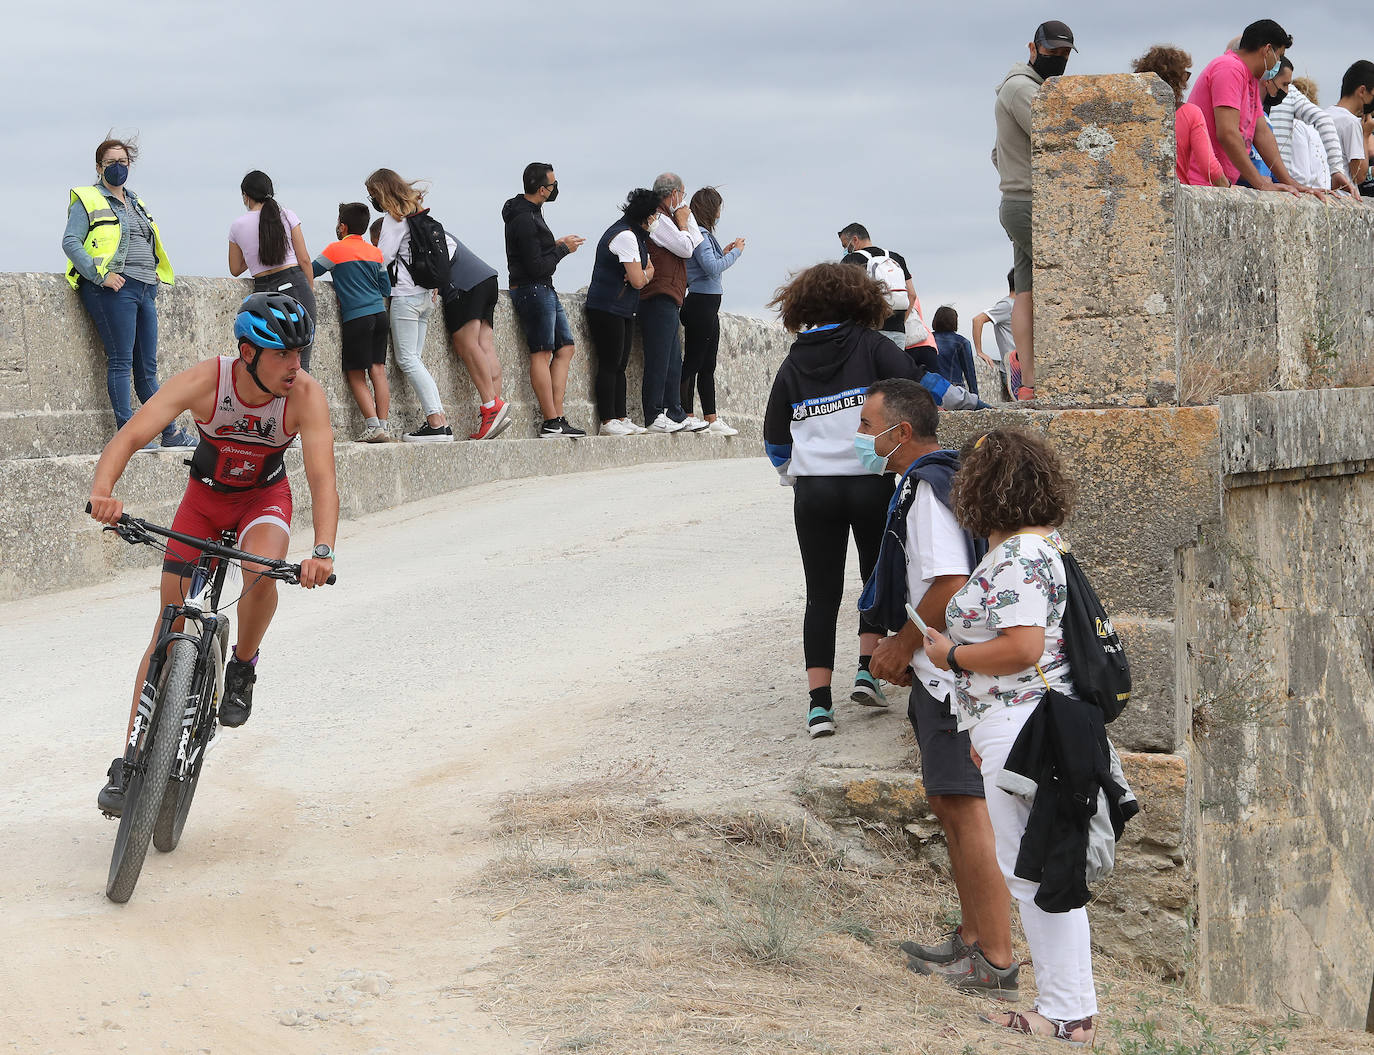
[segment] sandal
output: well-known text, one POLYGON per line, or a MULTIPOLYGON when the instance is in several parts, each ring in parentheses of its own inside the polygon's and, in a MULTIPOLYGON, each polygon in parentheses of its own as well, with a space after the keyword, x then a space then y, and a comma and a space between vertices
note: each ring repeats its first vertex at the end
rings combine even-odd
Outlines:
POLYGON ((1036 396, 1034 387, 1023 385, 1016 390, 1016 401, 1030 401, 1035 400, 1036 396))
POLYGON ((1031 1013, 1052 1028, 1053 1032, 1047 1033, 1035 1028, 1038 1023, 1033 1022, 1020 1012, 1005 1012, 992 1017, 980 1014, 980 1021, 1016 1031, 1028 1035, 1061 1040, 1072 1046, 1092 1046, 1095 1038, 1092 1016, 1077 1020, 1055 1020, 1044 1015, 1032 1007, 1031 1013), (1084 1031, 1080 1040, 1073 1039, 1073 1034, 1080 1030, 1084 1031))

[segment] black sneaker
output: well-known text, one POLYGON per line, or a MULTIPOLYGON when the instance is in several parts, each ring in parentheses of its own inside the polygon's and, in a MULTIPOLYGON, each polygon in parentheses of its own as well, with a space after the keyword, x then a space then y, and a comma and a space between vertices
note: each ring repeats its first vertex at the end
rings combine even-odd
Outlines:
POLYGON ((251 713, 253 688, 256 678, 254 665, 232 657, 226 667, 224 696, 220 703, 218 720, 221 725, 232 728, 240 727, 247 721, 251 713))
POLYGON ((560 417, 560 421, 564 429, 564 434, 573 438, 586 437, 586 432, 570 424, 565 417, 560 417))
POLYGON ((402 436, 403 442, 412 443, 448 443, 453 442, 453 435, 451 427, 447 425, 436 427, 426 422, 419 428, 402 436))
POLYGON ((126 784, 125 761, 121 755, 113 760, 107 774, 108 778, 106 785, 98 792, 98 805, 102 812, 111 817, 120 818, 123 810, 126 784))
POLYGON ((539 438, 576 438, 585 436, 584 432, 573 427, 562 417, 545 420, 538 434, 539 438))

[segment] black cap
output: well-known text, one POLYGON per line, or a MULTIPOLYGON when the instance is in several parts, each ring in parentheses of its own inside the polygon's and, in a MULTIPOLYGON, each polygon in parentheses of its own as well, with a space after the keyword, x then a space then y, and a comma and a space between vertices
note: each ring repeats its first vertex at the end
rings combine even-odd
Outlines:
POLYGON ((1073 33, 1066 23, 1056 20, 1052 20, 1041 23, 1036 29, 1033 41, 1036 45, 1048 49, 1055 49, 1067 47, 1077 51, 1074 41, 1073 33))

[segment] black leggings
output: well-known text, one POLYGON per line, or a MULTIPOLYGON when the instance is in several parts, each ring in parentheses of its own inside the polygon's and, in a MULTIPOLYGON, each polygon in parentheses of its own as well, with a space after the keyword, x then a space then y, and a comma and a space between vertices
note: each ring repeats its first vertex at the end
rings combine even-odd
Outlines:
POLYGON ((595 393, 599 417, 602 422, 627 417, 626 374, 633 336, 633 319, 590 307, 585 312, 596 360, 595 393))
POLYGON ((681 404, 688 413, 692 414, 694 381, 700 395, 703 415, 713 415, 717 413, 715 383, 715 374, 720 337, 719 311, 721 302, 721 294, 688 293, 681 308, 680 318, 685 330, 684 355, 681 382, 681 404))
MULTIPOLYGON (((859 476, 800 476, 794 480, 794 518, 805 578, 807 599, 803 628, 805 666, 834 669, 836 642, 836 623, 843 597, 843 584, 849 537, 851 530, 859 556, 861 575, 866 582, 876 563, 894 483, 890 476, 865 475, 859 476)), ((860 617, 858 632, 884 634, 883 628, 860 617)))

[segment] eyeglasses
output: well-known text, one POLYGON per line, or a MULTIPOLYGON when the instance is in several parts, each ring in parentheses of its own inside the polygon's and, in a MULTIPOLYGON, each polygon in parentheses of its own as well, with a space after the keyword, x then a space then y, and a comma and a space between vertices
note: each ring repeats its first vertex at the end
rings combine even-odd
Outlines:
POLYGON ((557 180, 542 185, 543 189, 553 189, 557 188, 558 184, 557 180))
POLYGON ((126 157, 124 158, 114 158, 105 160, 101 165, 102 170, 116 164, 123 164, 127 166, 131 164, 131 160, 126 157))

